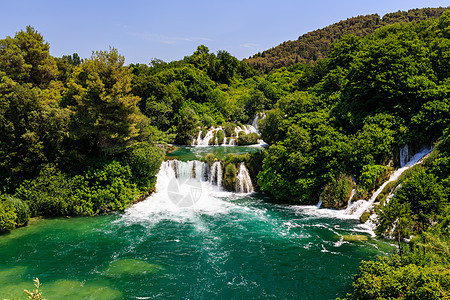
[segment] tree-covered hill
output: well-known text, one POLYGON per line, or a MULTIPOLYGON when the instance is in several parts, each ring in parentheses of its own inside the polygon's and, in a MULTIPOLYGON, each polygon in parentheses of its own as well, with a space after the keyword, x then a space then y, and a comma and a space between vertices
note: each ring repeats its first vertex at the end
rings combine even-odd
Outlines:
POLYGON ((433 8, 413 9, 406 12, 402 11, 386 14, 382 18, 377 14, 353 17, 318 30, 313 31, 300 36, 297 40, 284 42, 277 46, 257 54, 245 60, 248 64, 257 70, 262 73, 267 73, 274 69, 291 66, 297 63, 309 63, 321 58, 325 58, 330 52, 330 45, 344 36, 344 35, 351 34, 358 36, 363 36, 371 34, 380 27, 396 23, 405 22, 416 22, 432 18, 438 18, 446 8, 439 8, 433 8))

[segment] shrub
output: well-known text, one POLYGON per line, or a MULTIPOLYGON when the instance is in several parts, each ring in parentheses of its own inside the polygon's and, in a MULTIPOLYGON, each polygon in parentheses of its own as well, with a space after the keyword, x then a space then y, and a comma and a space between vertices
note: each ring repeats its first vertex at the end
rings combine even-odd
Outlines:
POLYGON ((320 195, 320 200, 322 200, 322 206, 329 208, 338 208, 343 207, 346 205, 352 189, 352 177, 345 175, 340 175, 325 185, 320 195))
POLYGON ((210 128, 214 124, 214 120, 211 116, 207 115, 204 115, 202 119, 202 123, 206 128, 210 128))
POLYGON ((224 159, 225 163, 229 164, 227 163, 239 164, 242 162, 247 162, 250 158, 250 153, 240 154, 228 153, 224 159))
POLYGON ((76 214, 84 214, 93 215, 118 210, 123 210, 133 203, 136 198, 139 194, 137 187, 132 181, 132 173, 129 165, 123 166, 117 161, 112 161, 106 165, 101 169, 91 169, 83 176, 78 176, 74 178, 75 184, 74 194, 72 197, 74 208, 76 214))
POLYGON ((15 228, 16 224, 15 220, 17 219, 17 215, 16 215, 14 206, 12 204, 5 201, 0 200, 0 233, 5 232, 7 232, 15 228))
POLYGON ((27 223, 30 217, 30 210, 27 204, 25 203, 21 200, 12 196, 8 195, 4 195, 0 198, 3 200, 7 203, 11 203, 14 208, 17 216, 16 220, 15 220, 17 224, 23 225, 27 223))
POLYGON ((408 264, 402 263, 396 254, 392 257, 380 257, 375 261, 371 261, 363 262, 359 269, 359 273, 355 277, 353 284, 354 292, 350 295, 348 295, 348 299, 446 299, 450 292, 450 278, 448 269, 436 266, 418 266, 414 264, 408 264))
POLYGON ((237 169, 235 164, 233 163, 228 163, 225 168, 223 186, 224 184, 225 189, 230 190, 234 190, 236 179, 236 173, 237 169))
POLYGON ((141 190, 148 191, 153 189, 156 183, 156 176, 162 163, 164 151, 160 148, 156 146, 145 143, 141 143, 141 144, 134 146, 128 153, 126 160, 131 169, 132 175, 132 179, 141 190))
POLYGON ((225 136, 230 137, 235 134, 235 132, 236 124, 232 123, 228 123, 224 125, 225 136))
POLYGON ((248 145, 257 144, 258 142, 259 136, 257 133, 253 133, 247 134, 245 132, 241 131, 239 134, 237 144, 240 145, 248 145))
POLYGON ((216 156, 212 153, 208 153, 205 157, 206 162, 210 165, 208 166, 212 166, 213 163, 217 160, 216 156))
POLYGON ((223 130, 221 130, 217 131, 217 134, 216 134, 219 146, 221 144, 223 144, 225 138, 225 134, 223 130))
POLYGON ((386 167, 381 165, 364 165, 362 169, 362 172, 359 178, 359 184, 364 190, 369 191, 373 190, 384 181, 384 176, 386 171, 386 167))
POLYGON ((32 217, 40 215, 49 216, 62 216, 72 214, 72 206, 70 202, 71 191, 73 190, 73 183, 62 173, 53 166, 48 165, 42 169, 38 177, 34 179, 24 181, 15 192, 15 197, 21 199, 29 206, 32 217))
MULTIPOLYGON (((201 129, 201 136, 200 134, 201 139, 204 139, 208 131, 208 128, 205 128, 201 129)), ((197 135, 198 137, 198 134, 197 135)))

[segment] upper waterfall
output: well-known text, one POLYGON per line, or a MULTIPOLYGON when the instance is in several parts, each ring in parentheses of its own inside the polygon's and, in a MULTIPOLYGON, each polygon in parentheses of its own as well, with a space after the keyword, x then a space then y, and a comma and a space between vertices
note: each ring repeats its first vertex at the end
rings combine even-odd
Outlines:
POLYGON ((227 132, 223 126, 213 127, 206 130, 200 130, 196 137, 192 141, 192 146, 232 146, 240 144, 242 145, 252 144, 256 144, 263 145, 266 143, 260 138, 260 134, 257 128, 257 120, 263 117, 258 114, 253 121, 252 124, 236 125, 230 134, 229 130, 227 136, 227 132), (255 134, 257 136, 252 136, 253 140, 250 142, 241 136, 241 141, 240 136, 241 132, 247 135, 255 134))

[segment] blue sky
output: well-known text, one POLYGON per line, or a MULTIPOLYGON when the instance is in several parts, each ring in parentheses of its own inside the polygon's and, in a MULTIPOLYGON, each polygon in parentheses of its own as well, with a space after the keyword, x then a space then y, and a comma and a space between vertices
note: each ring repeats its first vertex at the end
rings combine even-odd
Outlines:
POLYGON ((213 52, 224 50, 241 59, 275 46, 287 40, 294 40, 303 34, 354 16, 377 13, 381 16, 387 13, 415 8, 449 6, 449 1, 433 0, 424 1, 418 0, 379 0, 375 1, 357 0, 326 1, 322 0, 301 1, 285 0, 272 1, 260 0, 197 1, 163 0, 92 1, 82 0, 77 1, 23 0, 0 0, 0 38, 11 36, 30 25, 39 31, 50 45, 51 54, 58 57, 76 52, 82 57, 90 57, 94 50, 108 50, 110 45, 116 48, 126 59, 126 63, 148 63, 153 57, 168 61, 177 60, 193 53, 198 45, 204 44, 213 52))

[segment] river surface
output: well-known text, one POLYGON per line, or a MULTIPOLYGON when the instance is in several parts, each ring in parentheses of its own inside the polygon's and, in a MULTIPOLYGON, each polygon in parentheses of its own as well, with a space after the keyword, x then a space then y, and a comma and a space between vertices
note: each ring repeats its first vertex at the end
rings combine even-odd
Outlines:
POLYGON ((204 159, 207 154, 210 153, 214 154, 217 158, 221 159, 225 158, 229 154, 241 154, 257 152, 262 150, 264 146, 258 145, 254 145, 252 146, 176 146, 176 149, 174 151, 167 154, 167 159, 177 159, 183 161, 204 159))
MULTIPOLYGON (((356 273, 361 260, 370 260, 381 254, 387 254, 393 251, 392 246, 374 239, 356 219, 331 210, 319 209, 313 206, 294 206, 275 204, 261 194, 241 194, 225 192, 207 182, 203 182, 194 188, 198 197, 188 205, 178 206, 169 189, 156 193, 144 201, 133 206, 125 212, 105 216, 33 220, 29 226, 17 229, 6 235, 0 236, 0 298, 25 299, 23 289, 33 289, 32 279, 38 277, 42 285, 41 290, 47 299, 333 299, 344 296, 351 290, 352 276, 356 273), (345 235, 364 235, 363 241, 346 242, 345 235)), ((164 184, 158 176, 158 185, 164 184)))

